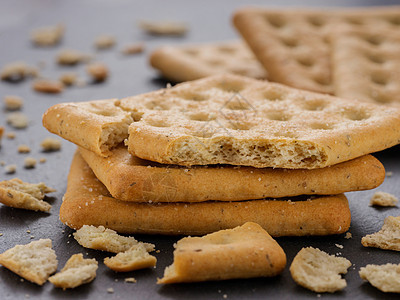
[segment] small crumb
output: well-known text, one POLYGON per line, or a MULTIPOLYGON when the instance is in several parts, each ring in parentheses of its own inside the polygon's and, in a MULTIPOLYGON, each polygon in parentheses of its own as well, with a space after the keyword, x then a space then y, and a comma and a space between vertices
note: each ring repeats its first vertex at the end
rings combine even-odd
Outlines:
POLYGON ((6 135, 7 138, 10 139, 14 139, 16 136, 17 135, 13 132, 7 132, 6 135))
POLYGON ((349 239, 353 238, 352 237, 352 234, 350 232, 346 232, 346 234, 344 238, 349 239))
POLYGON ((58 151, 61 149, 61 141, 57 139, 48 137, 48 138, 43 139, 40 145, 45 152, 58 151))
POLYGON ((31 150, 29 146, 24 144, 22 144, 18 146, 18 153, 30 153, 31 150))
POLYGON ((32 235, 31 234, 30 239, 34 239, 36 237, 32 235))
POLYGON ((131 277, 127 278, 125 278, 124 281, 128 283, 136 283, 137 281, 135 278, 131 277))
POLYGON ((98 63, 92 63, 87 66, 86 70, 88 74, 92 77, 95 82, 101 82, 105 80, 108 76, 108 69, 106 65, 102 63, 96 62, 98 63))
POLYGON ((16 172, 16 170, 17 166, 14 164, 10 165, 5 166, 5 170, 7 174, 12 174, 16 172))
POLYGON ((28 229, 26 232, 26 233, 30 234, 32 232, 28 229))
POLYGON ((24 159, 24 166, 26 169, 30 169, 35 168, 37 161, 36 159, 31 157, 28 157, 24 159))
POLYGON ((335 246, 341 249, 345 248, 344 247, 343 245, 339 244, 335 244, 335 246))
POLYGON ((228 295, 227 297, 227 294, 224 294, 223 297, 225 299, 227 299, 228 295))
POLYGON ((5 166, 6 162, 2 160, 1 162, 0 160, 0 166, 5 166))
POLYGON ((398 201, 399 201, 397 197, 389 193, 383 192, 376 192, 372 197, 370 201, 370 206, 375 206, 392 207, 397 205, 398 201))
POLYGON ((3 233, 0 233, 0 237, 3 236, 3 233))
POLYGON ((48 160, 47 159, 42 157, 42 158, 39 159, 39 163, 44 163, 48 160))
POLYGON ((34 77, 38 76, 38 72, 37 69, 23 62, 17 61, 19 62, 13 62, 8 64, 3 67, 0 73, 0 76, 2 80, 9 81, 20 81, 26 78, 27 77, 34 77))
POLYGON ((122 48, 121 53, 125 55, 131 55, 143 52, 145 47, 143 43, 137 43, 135 44, 131 44, 127 45, 122 48))
POLYGON ((139 23, 139 27, 147 33, 153 35, 174 35, 179 36, 184 35, 188 31, 188 27, 185 23, 181 22, 173 21, 140 21, 139 23))
POLYGON ((57 24, 59 25, 50 26, 34 29, 31 33, 31 39, 34 44, 34 45, 42 47, 53 46, 58 45, 61 40, 64 34, 65 29, 63 25, 61 24, 57 24))
POLYGON ((20 112, 14 112, 16 113, 12 113, 8 114, 7 119, 7 123, 11 125, 13 127, 17 129, 22 129, 27 127, 28 125, 28 119, 26 115, 20 112))
POLYGON ((13 95, 8 95, 4 97, 4 100, 5 108, 10 111, 19 110, 22 108, 23 104, 23 99, 20 97, 13 95))
POLYGON ((393 172, 392 171, 388 171, 387 173, 386 171, 386 177, 392 177, 393 176, 393 172))
POLYGON ((154 252, 159 253, 160 253, 160 250, 157 250, 154 252))
POLYGON ((57 59, 57 63, 61 65, 76 65, 76 64, 89 61, 92 58, 88 55, 75 50, 68 49, 64 49, 59 52, 56 59, 57 59))
POLYGON ((33 90, 38 91, 36 92, 55 94, 60 93, 63 91, 64 87, 63 83, 57 80, 43 79, 39 79, 34 81, 32 86, 33 90))
POLYGON ((24 282, 24 279, 22 278, 20 278, 20 282, 24 282))
POLYGON ((76 84, 77 80, 77 74, 73 72, 66 72, 61 75, 59 79, 65 86, 71 86, 76 84))
POLYGON ((114 37, 110 35, 101 35, 95 39, 94 44, 95 47, 100 50, 112 48, 115 45, 116 41, 114 37))
POLYGON ((30 295, 29 294, 25 294, 26 299, 27 298, 30 298, 30 295))
POLYGON ((112 288, 108 288, 107 291, 109 293, 114 293, 114 289, 112 288))

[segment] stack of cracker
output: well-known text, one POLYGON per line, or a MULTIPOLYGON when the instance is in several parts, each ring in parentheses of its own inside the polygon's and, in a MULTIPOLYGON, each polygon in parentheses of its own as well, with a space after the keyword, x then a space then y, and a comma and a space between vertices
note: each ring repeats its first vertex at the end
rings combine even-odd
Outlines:
POLYGON ((248 221, 258 223, 273 236, 327 235, 343 233, 349 228, 351 215, 344 192, 376 188, 384 180, 384 169, 381 163, 369 154, 392 146, 400 142, 400 110, 368 103, 353 102, 327 95, 299 90, 282 85, 235 75, 226 74, 213 76, 153 92, 123 99, 113 99, 76 103, 62 103, 49 108, 43 118, 43 124, 50 131, 78 145, 79 149, 73 159, 68 180, 68 186, 60 212, 60 220, 74 229, 87 225, 103 226, 125 233, 181 234, 198 235, 238 226, 248 221))

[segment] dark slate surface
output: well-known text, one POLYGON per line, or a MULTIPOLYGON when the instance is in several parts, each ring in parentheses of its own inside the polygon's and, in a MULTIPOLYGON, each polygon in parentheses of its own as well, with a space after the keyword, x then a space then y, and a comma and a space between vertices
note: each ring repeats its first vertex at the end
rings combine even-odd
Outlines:
MULTIPOLYGON (((161 252, 156 254, 158 260, 157 269, 118 274, 107 269, 101 262, 107 254, 81 248, 71 236, 72 231, 59 221, 58 212, 66 186, 67 173, 75 146, 64 140, 61 152, 41 153, 39 141, 50 135, 41 125, 41 116, 48 107, 56 103, 128 96, 154 90, 165 86, 166 82, 158 77, 156 72, 149 67, 146 58, 151 50, 161 44, 227 40, 235 38, 236 34, 230 23, 230 17, 233 10, 248 3, 237 1, 126 1, 122 0, 106 1, 52 1, 48 0, 26 1, 2 0, 0 4, 0 67, 11 61, 21 60, 34 64, 45 60, 44 75, 54 79, 63 71, 76 71, 85 76, 84 67, 59 67, 54 62, 55 54, 62 48, 70 48, 94 53, 92 42, 97 35, 108 33, 116 36, 118 44, 115 49, 96 53, 98 60, 105 62, 111 70, 111 76, 107 82, 82 88, 74 87, 59 95, 45 95, 32 92, 30 80, 17 84, 0 82, 0 96, 14 94, 23 97, 25 101, 23 110, 30 118, 30 128, 16 131, 16 140, 3 139, 0 155, 0 161, 18 164, 16 175, 7 175, 0 166, 0 181, 17 177, 29 182, 44 182, 58 190, 49 201, 53 204, 51 214, 37 213, 0 206, 0 253, 17 244, 24 244, 40 238, 51 238, 61 267, 72 254, 81 252, 97 259, 100 263, 96 281, 76 289, 64 292, 47 283, 42 287, 26 282, 22 282, 19 277, 0 266, 0 299, 7 299, 103 299, 225 299, 243 299, 266 298, 296 299, 316 298, 317 294, 297 286, 291 278, 287 267, 282 275, 268 279, 264 278, 163 286, 155 285, 156 278, 162 276, 164 268, 172 262, 173 243, 181 237, 145 236, 136 236, 137 239, 154 243, 161 252), (185 38, 152 37, 142 34, 135 24, 141 19, 169 19, 186 21, 192 28, 185 38), (29 33, 32 28, 62 22, 66 25, 66 35, 61 45, 54 48, 34 48, 29 41, 29 33), (117 50, 126 43, 141 41, 146 42, 146 53, 124 58, 117 50), (47 162, 29 171, 23 168, 23 158, 28 155, 36 158, 47 157, 47 162), (32 149, 31 154, 17 154, 17 145, 27 143, 32 149), (124 283, 124 278, 133 276, 139 281, 134 284, 124 283), (108 288, 114 288, 114 294, 107 293, 108 288)), ((352 213, 351 240, 346 240, 343 235, 326 237, 296 238, 279 238, 278 241, 286 252, 289 266, 296 253, 304 246, 315 246, 332 254, 340 253, 354 264, 345 277, 349 286, 342 292, 320 296, 328 298, 350 298, 355 299, 396 298, 394 294, 384 294, 362 281, 358 275, 359 268, 369 263, 381 264, 389 262, 400 263, 400 256, 397 252, 361 247, 360 240, 363 235, 379 230, 386 216, 399 214, 399 208, 373 208, 368 206, 369 200, 374 191, 348 193, 352 213), (335 244, 344 245, 343 249, 336 248, 335 244)), ((400 171, 399 146, 377 154, 388 171, 394 172, 377 190, 389 192, 400 197, 400 171)), ((331 1, 302 1, 301 5, 296 1, 259 1, 252 4, 312 6, 333 6, 387 4, 396 4, 397 1, 331 1)), ((0 124, 11 130, 5 120, 7 113, 0 108, 0 124)))

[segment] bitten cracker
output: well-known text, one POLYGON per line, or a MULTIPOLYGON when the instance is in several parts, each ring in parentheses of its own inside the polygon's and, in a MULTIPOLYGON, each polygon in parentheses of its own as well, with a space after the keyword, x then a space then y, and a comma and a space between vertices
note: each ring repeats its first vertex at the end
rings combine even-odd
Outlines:
POLYGON ((65 289, 70 288, 74 288, 83 284, 89 283, 95 279, 98 266, 98 262, 94 259, 84 259, 82 254, 73 254, 68 260, 65 265, 60 272, 50 277, 49 281, 57 287, 65 289))
POLYGON ((315 197, 294 197, 286 200, 260 200, 233 202, 173 203, 137 203, 117 200, 111 197, 105 186, 101 184, 79 154, 76 154, 73 160, 68 178, 68 187, 60 211, 60 220, 71 228, 78 229, 85 225, 104 226, 122 233, 138 233, 176 235, 180 234, 193 235, 205 234, 223 229, 233 228, 249 221, 259 223, 271 236, 293 236, 338 234, 346 232, 350 225, 350 212, 347 199, 344 195, 315 197))
POLYGON ((175 82, 179 82, 193 80, 221 73, 231 73, 259 79, 265 79, 267 73, 244 43, 237 41, 231 42, 225 42, 178 46, 163 46, 153 51, 150 57, 150 64, 155 68, 159 70, 163 76, 175 82))
POLYGON ((390 250, 400 251, 400 216, 394 217, 390 216, 385 219, 381 230, 375 233, 367 235, 362 238, 361 242, 364 247, 374 247, 383 249, 390 250))
POLYGON ((331 50, 329 43, 329 36, 331 32, 339 27, 345 26, 349 28, 375 28, 384 30, 397 28, 400 12, 398 5, 392 7, 354 8, 337 10, 333 9, 311 10, 303 9, 284 9, 250 8, 240 9, 234 14, 233 22, 256 56, 268 72, 269 79, 295 87, 325 93, 335 93, 332 79, 331 50))
POLYGON ((235 201, 257 199, 269 197, 286 197, 306 194, 323 195, 332 195, 356 190, 371 189, 376 187, 382 183, 385 177, 385 171, 383 165, 373 156, 369 155, 326 168, 309 170, 296 170, 225 166, 213 166, 188 168, 170 165, 163 165, 143 160, 129 154, 126 148, 121 145, 113 150, 111 156, 103 157, 83 148, 79 149, 80 153, 98 178, 107 188, 114 198, 125 201, 146 202, 198 202, 217 199, 221 201, 235 201))
POLYGON ((42 286, 47 280, 50 275, 56 271, 58 263, 55 252, 52 248, 52 243, 50 239, 41 239, 25 245, 17 245, 1 254, 0 255, 0 264, 27 280, 35 283, 42 286))
POLYGON ((315 292, 330 292, 332 293, 336 291, 341 290, 347 286, 346 281, 339 274, 347 274, 347 269, 351 266, 351 262, 345 258, 327 254, 326 252, 322 251, 317 248, 308 247, 300 250, 294 258, 290 267, 290 272, 292 277, 296 283, 315 292))
POLYGON ((165 269, 164 277, 158 280, 157 284, 165 284, 181 282, 192 282, 212 280, 223 280, 237 278, 268 277, 275 276, 282 272, 286 264, 286 256, 283 250, 275 240, 258 224, 251 222, 247 222, 241 226, 231 229, 223 230, 206 235, 202 237, 187 237, 180 240, 175 244, 174 259, 173 264, 165 269))
POLYGON ((387 105, 395 105, 400 106, 400 51, 400 35, 398 30, 366 29, 355 29, 351 30, 339 30, 333 33, 330 38, 332 47, 333 74, 335 85, 335 95, 346 98, 387 105))
POLYGON ((360 277, 368 282, 375 287, 383 292, 400 293, 400 264, 393 264, 389 263, 384 265, 373 265, 371 264, 361 268, 359 272, 360 277))
POLYGON ((33 184, 24 182, 17 178, 9 180, 0 182, 0 202, 7 206, 38 211, 49 212, 51 208, 51 205, 43 200, 47 193, 55 192, 56 190, 48 187, 43 183, 33 184))
POLYGON ((398 143, 400 139, 400 109, 388 108, 368 103, 350 102, 344 99, 294 89, 281 85, 229 74, 214 76, 178 85, 174 87, 120 100, 59 104, 49 109, 44 116, 44 125, 51 131, 81 146, 104 156, 109 154, 109 149, 116 146, 124 139, 128 137, 129 152, 141 158, 164 163, 183 165, 197 165, 220 164, 245 165, 256 167, 297 168, 311 169, 324 167, 352 159, 368 153, 385 149, 398 143), (129 134, 127 130, 130 121, 129 134))

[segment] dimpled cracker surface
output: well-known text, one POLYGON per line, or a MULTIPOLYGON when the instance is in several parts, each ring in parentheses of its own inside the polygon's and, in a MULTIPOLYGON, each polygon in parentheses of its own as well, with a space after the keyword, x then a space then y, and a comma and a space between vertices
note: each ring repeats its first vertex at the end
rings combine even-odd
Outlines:
POLYGON ((355 28, 361 27, 391 29, 399 28, 400 22, 400 6, 392 7, 379 7, 360 9, 353 8, 345 10, 328 9, 322 10, 284 10, 260 8, 247 8, 237 11, 234 16, 233 22, 256 56, 266 69, 270 80, 280 82, 295 87, 325 93, 334 93, 331 70, 329 36, 330 32, 340 26, 355 28))
POLYGON ((339 30, 333 33, 331 38, 332 50, 332 58, 334 67, 333 72, 335 87, 335 95, 346 98, 355 99, 380 104, 400 106, 400 32, 395 30, 379 30, 363 29, 354 30, 339 30))
POLYGON ((400 142, 400 110, 367 103, 363 103, 291 88, 279 84, 266 82, 235 75, 225 74, 180 84, 174 87, 120 100, 119 105, 123 110, 141 113, 140 121, 132 123, 129 128, 128 151, 141 158, 162 163, 191 166, 196 165, 219 164, 246 165, 255 167, 294 168, 312 169, 325 167, 369 153, 382 150, 400 142))
POLYGON ((247 222, 241 226, 212 233, 202 237, 187 237, 180 240, 176 243, 174 254, 174 260, 173 264, 165 269, 164 277, 158 280, 157 284, 165 284, 181 282, 194 282, 212 280, 223 280, 237 278, 268 277, 275 276, 282 272, 286 264, 286 256, 283 250, 275 240, 258 224, 251 222, 247 222))
POLYGON ((245 43, 238 41, 229 42, 207 43, 202 44, 178 46, 163 46, 153 51, 150 57, 150 62, 153 67, 157 69, 167 78, 175 82, 179 82, 193 80, 221 73, 231 73, 250 77, 260 79, 266 78, 266 72, 245 43))
POLYGON ((177 235, 181 234, 190 235, 200 235, 223 229, 232 228, 249 221, 259 223, 271 236, 293 236, 338 234, 346 232, 350 225, 351 216, 347 199, 344 195, 312 197, 295 197, 283 200, 259 200, 235 202, 216 202, 212 201, 200 203, 137 203, 117 200, 111 197, 105 186, 101 184, 79 154, 76 153, 71 165, 67 190, 60 211, 60 220, 70 228, 78 229, 85 225, 104 226, 122 233, 135 233, 177 235))
POLYGON ((101 157, 90 151, 79 147, 79 152, 91 168, 97 177, 107 188, 114 198, 125 201, 142 202, 198 202, 210 200, 227 201, 235 201, 266 198, 267 197, 287 197, 307 194, 320 195, 332 195, 356 190, 373 189, 382 183, 385 177, 385 171, 383 166, 373 155, 368 155, 325 168, 309 170, 299 169, 285 169, 238 167, 227 165, 194 166, 190 169, 185 167, 172 165, 164 165, 140 159, 128 153, 127 148, 121 145, 114 149, 109 157, 101 157), (237 181, 243 183, 238 185, 237 181))

